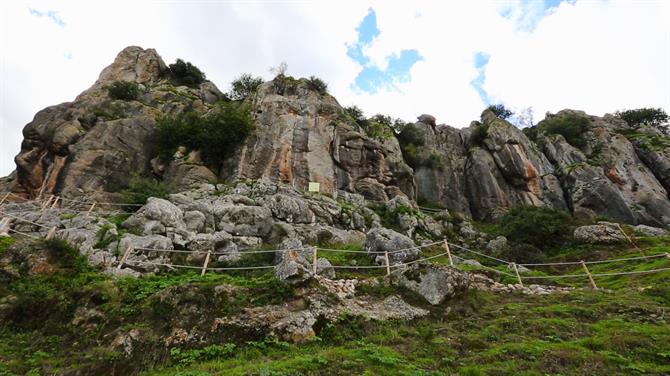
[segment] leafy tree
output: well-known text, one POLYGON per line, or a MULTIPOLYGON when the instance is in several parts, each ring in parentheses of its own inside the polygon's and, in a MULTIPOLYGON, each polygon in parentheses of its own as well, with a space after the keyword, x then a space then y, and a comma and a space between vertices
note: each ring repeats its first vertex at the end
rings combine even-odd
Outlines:
POLYGON ((174 116, 159 117, 154 135, 154 143, 158 153, 163 159, 169 159, 180 145, 193 150, 200 150, 204 161, 209 164, 217 167, 253 131, 253 122, 248 105, 237 102, 222 103, 215 109, 209 113, 203 114, 191 111, 174 116))
POLYGON ((200 84, 205 81, 205 74, 198 68, 189 62, 185 62, 181 59, 177 59, 175 63, 169 66, 169 71, 171 79, 176 85, 183 85, 191 87, 196 87, 200 84))
POLYGON ((362 109, 354 105, 353 106, 345 107, 344 110, 357 124, 363 127, 364 127, 367 120, 362 109))
POLYGON ((504 120, 509 118, 509 117, 513 115, 513 112, 505 107, 503 104, 492 104, 487 107, 487 109, 491 111, 499 118, 504 120))
POLYGON ((234 100, 241 100, 251 96, 255 94, 260 86, 265 81, 260 77, 255 77, 250 74, 245 73, 241 75, 231 82, 231 89, 229 93, 230 98, 234 100))
POLYGON ((614 115, 625 121, 629 126, 637 128, 643 125, 666 129, 669 117, 663 109, 659 108, 641 108, 631 110, 617 111, 614 115))
POLYGON ((115 99, 127 101, 136 100, 139 95, 139 91, 138 84, 134 82, 130 81, 114 81, 111 85, 107 87, 108 93, 110 98, 115 99))

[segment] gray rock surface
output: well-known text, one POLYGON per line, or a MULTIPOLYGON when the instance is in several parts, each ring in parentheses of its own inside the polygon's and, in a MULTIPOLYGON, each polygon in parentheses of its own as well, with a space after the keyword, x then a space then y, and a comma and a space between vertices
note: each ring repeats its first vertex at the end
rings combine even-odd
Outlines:
POLYGON ((412 239, 404 235, 387 228, 377 228, 369 231, 366 236, 365 246, 365 250, 370 253, 374 260, 379 264, 385 264, 385 257, 384 252, 388 252, 389 262, 392 264, 396 264, 414 260, 419 258, 421 254, 420 249, 416 247, 412 239))
POLYGON ((626 240, 625 236, 617 229, 611 226, 600 224, 595 225, 581 226, 575 229, 574 234, 575 239, 581 242, 595 244, 605 244, 621 242, 626 240))
POLYGON ((467 290, 469 283, 468 274, 452 267, 434 264, 415 264, 407 268, 402 268, 394 271, 391 276, 392 282, 409 289, 417 293, 426 299, 426 301, 433 305, 439 305, 447 299, 455 296, 467 290))

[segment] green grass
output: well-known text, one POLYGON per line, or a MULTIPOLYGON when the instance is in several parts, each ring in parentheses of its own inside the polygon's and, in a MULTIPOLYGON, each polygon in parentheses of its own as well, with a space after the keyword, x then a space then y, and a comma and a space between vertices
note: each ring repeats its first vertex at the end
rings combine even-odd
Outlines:
POLYGON ((448 311, 434 313, 432 317, 412 322, 362 323, 358 320, 347 321, 322 332, 318 340, 302 345, 285 344, 259 349, 242 343, 234 353, 187 366, 170 366, 150 371, 146 375, 219 375, 448 375, 452 374, 493 375, 519 374, 534 375, 556 374, 593 375, 664 374, 670 371, 670 326, 667 322, 651 320, 648 309, 659 308, 653 300, 634 292, 622 291, 611 294, 594 291, 579 291, 569 294, 557 294, 544 297, 509 294, 471 293, 462 299, 451 303, 448 311))

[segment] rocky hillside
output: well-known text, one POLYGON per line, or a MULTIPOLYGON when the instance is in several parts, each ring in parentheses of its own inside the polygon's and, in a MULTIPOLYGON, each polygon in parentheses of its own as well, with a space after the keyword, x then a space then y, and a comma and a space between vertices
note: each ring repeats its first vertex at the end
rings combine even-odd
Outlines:
POLYGON ((172 158, 157 158, 156 145, 151 143, 158 117, 194 111, 205 115, 226 98, 209 80, 187 87, 170 80, 167 67, 155 50, 129 46, 119 54, 112 65, 104 69, 96 83, 73 101, 44 109, 23 129, 24 140, 16 159, 17 171, 0 181, 0 188, 31 198, 52 194, 73 198, 117 197, 116 192, 128 187, 132 175, 152 176, 163 180, 180 191, 197 183, 265 179, 305 191, 309 182, 320 182, 321 191, 333 195, 341 191, 360 194, 369 199, 382 201, 401 196, 426 206, 442 208, 476 220, 497 218, 509 208, 519 205, 546 206, 571 212, 582 218, 604 217, 631 224, 645 224, 664 227, 670 223, 670 151, 666 136, 651 128, 634 128, 615 116, 591 116, 578 111, 565 110, 547 117, 536 129, 532 140, 517 128, 487 110, 467 128, 461 129, 436 124, 434 117, 424 114, 398 134, 388 129, 382 132, 361 126, 328 94, 311 86, 307 80, 281 75, 263 84, 248 99, 255 127, 251 135, 220 164, 203 163, 198 150, 183 149, 172 158), (132 100, 111 99, 107 88, 119 80, 139 83, 140 95, 132 100), (541 125, 548 122, 584 125, 579 140, 566 140, 560 133, 541 125))

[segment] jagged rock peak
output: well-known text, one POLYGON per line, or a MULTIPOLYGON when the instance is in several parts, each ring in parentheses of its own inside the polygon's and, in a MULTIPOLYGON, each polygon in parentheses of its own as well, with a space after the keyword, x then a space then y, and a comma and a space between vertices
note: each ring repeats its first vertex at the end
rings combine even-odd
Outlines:
POLYGON ((155 80, 160 78, 167 67, 159 54, 152 48, 146 49, 136 46, 130 46, 123 49, 116 57, 113 63, 104 69, 95 84, 99 84, 122 80, 127 81, 134 81, 140 83, 155 80))

